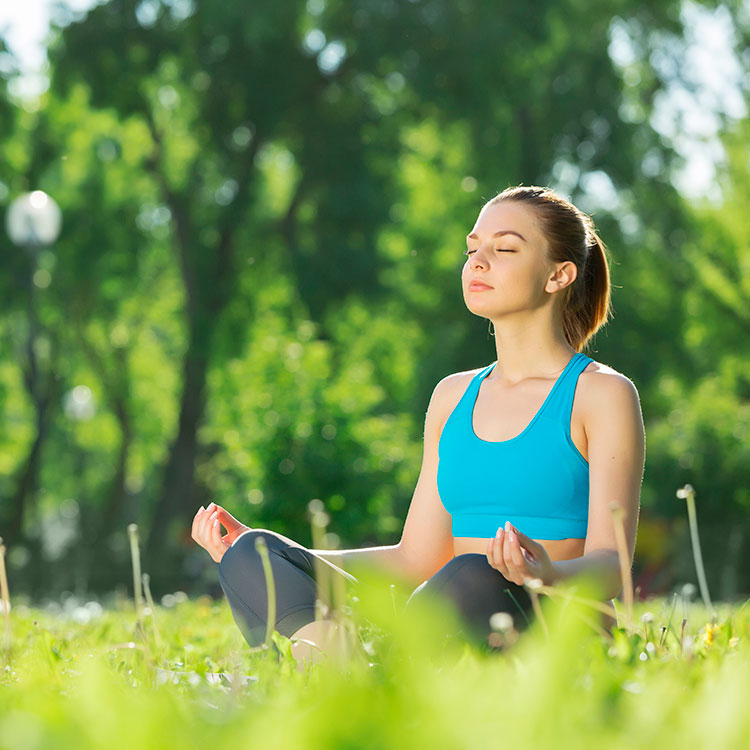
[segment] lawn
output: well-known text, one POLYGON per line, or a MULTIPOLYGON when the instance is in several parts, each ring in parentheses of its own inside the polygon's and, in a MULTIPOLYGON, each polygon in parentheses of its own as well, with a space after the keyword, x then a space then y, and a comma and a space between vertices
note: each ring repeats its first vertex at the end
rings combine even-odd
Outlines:
POLYGON ((3 652, 0 700, 0 748, 195 748, 252 747, 272 748, 471 748, 490 747, 661 748, 749 748, 750 740, 750 602, 718 603, 710 613, 685 590, 668 597, 636 602, 631 617, 618 600, 618 626, 602 629, 580 583, 539 599, 542 615, 518 636, 513 629, 497 630, 505 648, 487 652, 460 640, 440 637, 449 614, 435 602, 406 619, 400 615, 404 592, 374 573, 342 616, 358 646, 353 658, 344 662, 322 661, 300 672, 284 636, 272 635, 277 648, 249 649, 235 625, 226 601, 170 593, 136 617, 133 600, 113 597, 102 603, 67 600, 36 608, 14 599, 10 617, 10 642, 3 652))

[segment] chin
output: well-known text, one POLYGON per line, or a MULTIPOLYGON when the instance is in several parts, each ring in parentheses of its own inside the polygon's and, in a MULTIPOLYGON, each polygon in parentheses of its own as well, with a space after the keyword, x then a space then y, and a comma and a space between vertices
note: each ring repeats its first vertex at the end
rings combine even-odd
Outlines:
POLYGON ((485 315, 487 310, 491 307, 491 303, 482 303, 481 295, 476 295, 476 297, 466 296, 464 297, 464 301, 467 308, 470 312, 479 311, 477 314, 485 315))

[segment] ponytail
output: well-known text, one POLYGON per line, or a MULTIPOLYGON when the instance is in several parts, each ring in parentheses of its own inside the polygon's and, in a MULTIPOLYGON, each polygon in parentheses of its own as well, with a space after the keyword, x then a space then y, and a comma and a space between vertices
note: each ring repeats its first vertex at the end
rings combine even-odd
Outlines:
POLYGON ((588 222, 586 252, 583 268, 578 269, 579 274, 574 283, 570 285, 568 294, 562 306, 562 320, 564 333, 570 345, 578 351, 587 345, 596 332, 608 322, 612 315, 608 251, 589 218, 588 222))

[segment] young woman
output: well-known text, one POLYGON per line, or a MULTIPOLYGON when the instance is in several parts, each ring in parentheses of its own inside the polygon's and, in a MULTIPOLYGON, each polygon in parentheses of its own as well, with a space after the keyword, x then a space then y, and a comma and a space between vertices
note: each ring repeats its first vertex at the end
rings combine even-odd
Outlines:
POLYGON ((436 385, 426 413, 423 464, 398 545, 339 551, 309 550, 276 532, 249 529, 217 505, 198 510, 193 523, 193 537, 219 564, 219 579, 237 623, 251 646, 264 638, 266 603, 263 572, 253 541, 261 534, 268 543, 277 592, 277 631, 320 648, 334 626, 329 620, 315 621, 315 556, 335 573, 356 581, 340 567, 358 559, 382 564, 418 584, 408 603, 428 592, 451 599, 466 625, 466 634, 487 639, 490 615, 501 610, 516 615, 517 626, 522 626, 531 603, 523 581, 533 577, 548 585, 584 572, 599 579, 606 599, 619 595, 621 588, 612 504, 616 505, 624 522, 628 555, 633 559, 645 457, 645 435, 638 393, 630 379, 580 351, 610 316, 610 282, 606 250, 589 217, 549 188, 519 186, 503 190, 483 207, 469 235, 461 282, 467 309, 493 324, 498 359, 488 366, 447 376, 436 385))

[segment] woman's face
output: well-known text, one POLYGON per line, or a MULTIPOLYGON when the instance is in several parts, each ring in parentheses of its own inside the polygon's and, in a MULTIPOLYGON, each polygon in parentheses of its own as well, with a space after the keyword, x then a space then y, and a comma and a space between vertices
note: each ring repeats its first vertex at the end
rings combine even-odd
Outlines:
POLYGON ((546 241, 539 228, 531 209, 519 203, 507 201, 484 206, 467 238, 467 259, 462 270, 462 286, 465 303, 473 314, 496 320, 506 315, 539 307, 550 302, 550 295, 544 288, 554 270, 553 265, 548 261, 546 241), (480 281, 485 287, 475 283, 480 281))

